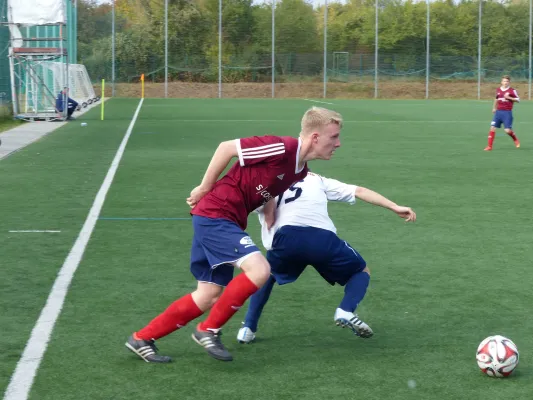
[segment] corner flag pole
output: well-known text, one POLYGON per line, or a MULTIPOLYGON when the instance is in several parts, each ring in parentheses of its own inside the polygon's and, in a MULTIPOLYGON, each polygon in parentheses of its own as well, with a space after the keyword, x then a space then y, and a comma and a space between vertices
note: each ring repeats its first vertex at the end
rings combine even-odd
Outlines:
POLYGON ((144 98, 144 74, 141 74, 141 97, 144 98))
POLYGON ((102 88, 101 101, 101 118, 102 122, 104 120, 104 116, 105 92, 105 79, 102 79, 102 83, 101 90, 102 88))

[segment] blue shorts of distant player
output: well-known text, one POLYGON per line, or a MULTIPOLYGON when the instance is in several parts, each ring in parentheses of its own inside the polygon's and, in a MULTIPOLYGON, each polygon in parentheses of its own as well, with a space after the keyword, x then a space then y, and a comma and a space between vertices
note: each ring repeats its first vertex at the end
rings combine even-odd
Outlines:
POLYGON ((271 266, 271 272, 278 284, 281 285, 293 282, 297 279, 308 265, 312 265, 325 280, 332 285, 337 284, 344 286, 353 275, 364 270, 366 263, 362 256, 345 241, 341 239, 333 232, 315 227, 283 226, 276 232, 272 245, 272 250, 267 251, 267 259, 271 266))
POLYGON ((504 128, 507 129, 512 129, 513 117, 512 111, 508 110, 497 110, 494 115, 491 125, 492 126, 496 128, 500 128, 503 123, 504 128))
POLYGON ((253 253, 260 252, 259 248, 254 244, 252 240, 245 231, 233 221, 219 218, 210 218, 194 215, 192 219, 194 232, 191 251, 190 269, 197 281, 212 283, 221 286, 227 286, 233 277, 235 266, 239 267, 243 260, 253 253))

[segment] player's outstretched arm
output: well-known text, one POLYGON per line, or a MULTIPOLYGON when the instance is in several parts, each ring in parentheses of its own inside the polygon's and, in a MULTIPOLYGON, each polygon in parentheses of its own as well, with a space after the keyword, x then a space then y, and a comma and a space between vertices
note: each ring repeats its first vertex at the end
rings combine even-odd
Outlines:
POLYGON ((407 222, 414 222, 416 219, 416 213, 412 209, 408 207, 400 206, 386 198, 380 194, 369 189, 362 187, 358 186, 355 191, 355 197, 368 203, 386 208, 394 212, 403 219, 407 222))
POLYGON ((210 163, 205 173, 201 184, 192 190, 190 196, 187 200, 188 205, 192 208, 199 202, 202 197, 210 191, 218 179, 220 175, 228 165, 233 158, 238 156, 237 148, 234 140, 233 140, 220 143, 212 158, 210 163))
POLYGON ((497 109, 497 102, 498 102, 497 98, 495 99, 494 99, 492 111, 492 113, 495 113, 497 109))

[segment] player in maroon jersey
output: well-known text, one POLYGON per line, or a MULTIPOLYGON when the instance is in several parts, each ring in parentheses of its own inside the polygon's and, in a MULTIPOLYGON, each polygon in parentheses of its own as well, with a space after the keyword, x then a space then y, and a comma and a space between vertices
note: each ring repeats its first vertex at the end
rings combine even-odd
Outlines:
POLYGON ((194 234, 191 252, 191 271, 198 282, 197 289, 176 301, 146 326, 129 337, 126 346, 145 361, 164 363, 171 361, 170 357, 157 354, 156 340, 182 327, 211 309, 206 320, 198 324, 192 336, 197 343, 204 347, 210 356, 223 361, 231 361, 232 357, 220 341, 220 329, 240 308, 249 297, 265 284, 270 275, 270 265, 251 239, 245 232, 248 214, 264 204, 266 208, 275 206, 273 199, 307 175, 307 161, 315 159, 329 159, 340 145, 339 137, 343 118, 337 113, 320 107, 312 107, 302 117, 300 138, 271 136, 253 137, 222 142, 216 151, 199 186, 192 190, 187 202, 192 209, 194 234), (220 175, 235 156, 238 160, 227 173, 217 181, 220 175), (242 273, 233 278, 234 267, 242 269, 242 273))
POLYGON ((512 129, 513 116, 512 111, 515 102, 519 102, 520 100, 517 92, 514 88, 510 87, 510 79, 509 75, 504 75, 501 82, 501 86, 497 89, 492 111, 494 115, 488 137, 488 146, 483 150, 488 151, 492 151, 496 128, 500 128, 503 122, 505 132, 512 138, 515 144, 516 148, 520 148, 520 143, 512 129))

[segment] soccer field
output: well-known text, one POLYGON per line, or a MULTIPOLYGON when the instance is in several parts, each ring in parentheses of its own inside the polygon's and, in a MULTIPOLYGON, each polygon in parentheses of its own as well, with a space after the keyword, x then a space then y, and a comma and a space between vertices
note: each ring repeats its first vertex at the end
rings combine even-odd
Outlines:
MULTIPOLYGON (((145 99, 88 245, 73 279, 30 392, 29 399, 182 399, 463 399, 531 399, 533 394, 532 241, 533 102, 519 104, 515 109, 515 132, 523 144, 520 149, 499 129, 492 152, 484 152, 491 115, 491 102, 467 101, 329 101, 325 105, 304 100, 179 100, 145 99), (188 268, 192 230, 186 197, 200 181, 219 141, 260 134, 298 135, 301 114, 313 104, 336 109, 345 119, 340 148, 331 161, 315 161, 309 165, 314 172, 375 190, 417 212, 417 223, 407 224, 387 210, 360 202, 354 206, 330 203, 329 210, 340 236, 362 253, 373 273, 368 294, 357 311, 376 333, 366 341, 334 325, 333 314, 344 292, 340 286, 331 287, 311 268, 295 284, 275 288, 260 323, 257 342, 240 346, 235 337, 247 305, 224 327, 222 340, 235 359, 229 364, 212 359, 190 337, 194 323, 157 342, 162 354, 173 356, 175 363, 164 365, 145 364, 124 347, 125 339, 178 298, 196 287, 188 268), (476 365, 475 352, 480 341, 493 333, 511 337, 520 351, 520 365, 510 378, 499 380, 483 376, 476 365)), ((100 121, 97 109, 0 162, 0 231, 2 278, 0 282, 0 328, 4 342, 0 358, 0 390, 4 393, 61 268, 77 239, 140 101, 136 99, 114 99, 106 103, 106 121, 100 121), (44 233, 11 232, 24 230, 61 231, 44 233)), ((261 242, 257 219, 251 215, 248 231, 257 243, 261 242)))

